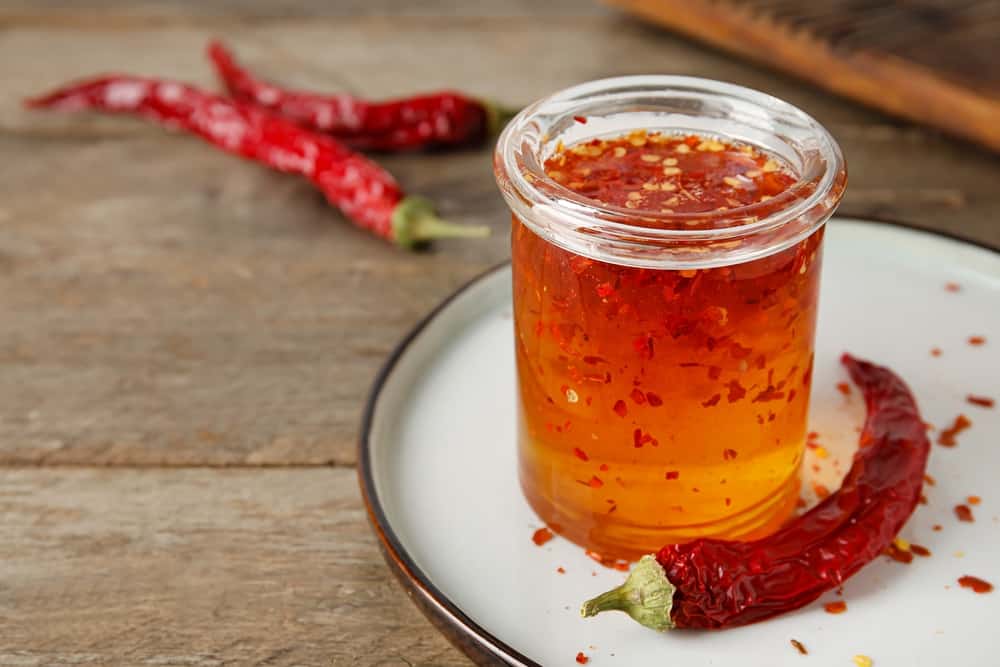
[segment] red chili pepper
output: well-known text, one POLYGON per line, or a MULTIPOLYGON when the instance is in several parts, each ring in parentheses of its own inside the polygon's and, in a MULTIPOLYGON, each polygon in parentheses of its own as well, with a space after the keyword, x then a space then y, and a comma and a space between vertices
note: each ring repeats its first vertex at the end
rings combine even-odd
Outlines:
POLYGON ((431 147, 479 144, 499 131, 514 114, 510 111, 499 108, 495 104, 471 98, 456 92, 444 91, 396 100, 373 102, 345 94, 323 95, 310 92, 289 90, 258 79, 237 62, 229 50, 217 40, 208 45, 208 53, 223 84, 235 99, 270 109, 306 127, 333 134, 356 148, 385 151, 411 150, 431 147))
POLYGON ((721 629, 760 621, 805 605, 838 586, 889 547, 919 501, 930 445, 915 401, 903 381, 887 369, 846 355, 841 359, 864 396, 868 413, 861 439, 862 444, 840 490, 769 537, 750 542, 732 542, 708 539, 664 547, 656 556, 644 556, 624 584, 585 603, 581 613, 588 617, 607 610, 622 610, 644 625, 661 631, 676 628, 721 629))
POLYGON ((438 219, 430 201, 420 197, 404 196, 391 174, 372 161, 331 138, 308 131, 277 115, 251 105, 233 101, 182 83, 124 75, 110 75, 72 84, 26 102, 29 107, 68 110, 95 110, 139 115, 164 126, 182 128, 231 153, 262 163, 280 171, 304 175, 326 196, 327 200, 359 226, 407 248, 435 238, 485 236, 488 228, 453 225, 438 219))

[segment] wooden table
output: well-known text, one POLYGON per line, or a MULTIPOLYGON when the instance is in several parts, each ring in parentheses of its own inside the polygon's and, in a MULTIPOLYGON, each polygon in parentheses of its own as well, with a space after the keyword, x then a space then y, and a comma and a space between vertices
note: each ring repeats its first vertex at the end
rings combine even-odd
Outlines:
POLYGON ((357 91, 377 97, 448 86, 521 104, 574 82, 625 73, 682 73, 728 80, 765 90, 808 110, 837 135, 852 171, 844 213, 893 217, 1000 246, 1000 162, 985 152, 842 102, 790 79, 749 66, 598 7, 572 1, 471 3, 436 0, 398 14, 389 0, 247 2, 7 0, 0 10, 0 478, 0 665, 465 665, 467 660, 431 628, 388 575, 361 506, 354 467, 359 414, 369 383, 391 347, 424 313, 459 284, 508 256, 506 208, 495 190, 489 150, 385 159, 407 188, 436 198, 447 217, 494 228, 490 241, 441 243, 427 254, 406 254, 345 224, 307 184, 233 159, 201 144, 128 119, 26 113, 19 98, 74 77, 116 69, 213 84, 202 50, 210 35, 226 36, 248 63, 297 84, 357 91))

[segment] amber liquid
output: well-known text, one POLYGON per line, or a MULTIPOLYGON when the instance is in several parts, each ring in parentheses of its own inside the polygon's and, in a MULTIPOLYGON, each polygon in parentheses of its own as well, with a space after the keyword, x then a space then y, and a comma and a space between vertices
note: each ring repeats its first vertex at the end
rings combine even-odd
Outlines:
POLYGON ((512 232, 516 350, 519 390, 519 474, 524 493, 537 514, 558 533, 606 556, 630 558, 670 543, 706 536, 745 540, 773 532, 793 512, 798 496, 798 472, 803 455, 811 376, 823 229, 793 247, 751 262, 718 268, 679 271, 634 268, 587 259, 543 240, 515 217, 512 232))

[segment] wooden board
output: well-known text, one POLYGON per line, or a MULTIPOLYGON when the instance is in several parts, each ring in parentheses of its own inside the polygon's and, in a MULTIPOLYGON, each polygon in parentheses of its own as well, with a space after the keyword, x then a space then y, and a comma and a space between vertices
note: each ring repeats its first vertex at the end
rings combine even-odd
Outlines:
POLYGON ((423 620, 384 568, 361 509, 353 471, 360 410, 370 382, 391 347, 424 313, 459 284, 508 256, 506 208, 495 190, 488 147, 454 154, 382 158, 408 189, 434 197, 450 219, 492 226, 494 237, 482 243, 444 243, 423 254, 403 253, 350 227, 306 185, 131 119, 26 113, 19 99, 74 77, 120 69, 214 85, 200 50, 210 35, 225 36, 253 67, 301 86, 359 91, 376 97, 449 85, 519 105, 571 83, 614 74, 673 72, 723 79, 765 90, 803 107, 831 129, 846 150, 852 176, 843 211, 900 218, 1000 246, 1000 164, 990 155, 916 127, 901 124, 818 90, 588 5, 577 15, 570 4, 422 2, 402 16, 385 17, 391 3, 347 2, 34 2, 0 2, 0 310, 0 560, 0 665, 424 665, 437 667, 469 664, 423 620))
POLYGON ((612 4, 718 47, 786 71, 835 92, 908 119, 925 123, 1000 151, 1000 4, 992 0, 893 0, 886 2, 859 2, 855 0, 826 0, 807 2, 796 0, 609 0, 612 4))

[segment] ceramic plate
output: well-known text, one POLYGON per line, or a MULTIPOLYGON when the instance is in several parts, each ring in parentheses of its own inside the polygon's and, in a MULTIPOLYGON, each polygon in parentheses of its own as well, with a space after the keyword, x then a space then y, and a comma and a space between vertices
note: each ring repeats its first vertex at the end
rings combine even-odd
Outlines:
POLYGON ((825 462, 808 453, 803 476, 835 488, 839 481, 828 463, 837 458, 848 466, 864 411, 856 391, 845 398, 835 386, 847 378, 836 361, 843 350, 893 368, 912 386, 927 420, 940 428, 963 412, 974 422, 954 450, 934 445, 928 470, 937 481, 900 536, 930 549, 932 555, 906 565, 881 557, 845 585, 846 614, 826 614, 822 602, 839 599, 832 593, 801 610, 761 624, 720 632, 654 633, 616 612, 582 620, 580 602, 623 581, 624 574, 593 563, 580 548, 559 537, 538 548, 530 539, 540 522, 520 495, 515 466, 515 382, 509 266, 500 267, 475 280, 446 301, 403 342, 380 374, 368 405, 361 441, 361 481, 371 516, 389 561, 411 596, 445 633, 480 664, 572 665, 581 650, 593 665, 672 665, 684 667, 849 666, 855 654, 869 655, 877 667, 997 666, 996 636, 1000 621, 1000 591, 979 595, 956 584, 967 573, 1000 584, 1000 407, 988 409, 966 403, 967 393, 1000 398, 1000 254, 993 250, 901 226, 840 219, 831 223, 827 235, 810 429, 820 432, 830 456, 825 462), (958 522, 952 508, 970 495, 982 496, 973 523, 958 522), (790 644, 792 637, 804 643, 810 655, 801 657, 790 644), (969 345, 969 336, 985 336, 985 345, 969 345))

